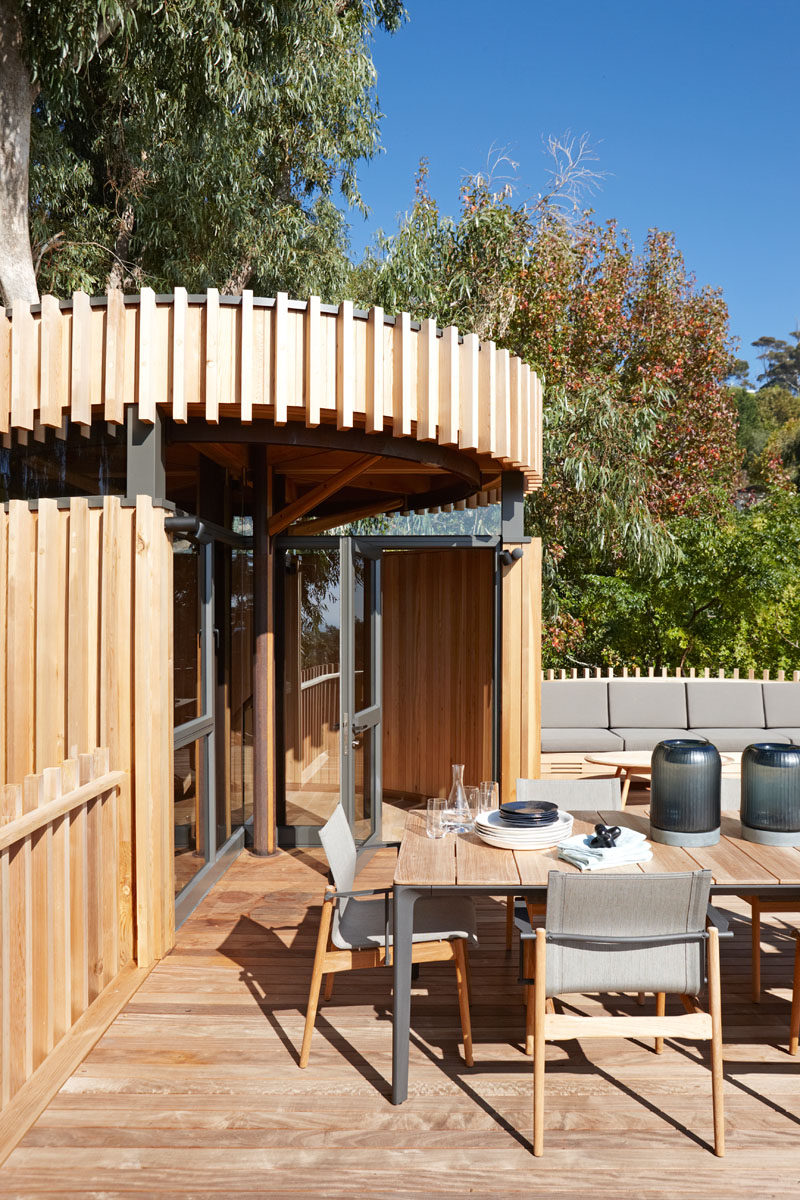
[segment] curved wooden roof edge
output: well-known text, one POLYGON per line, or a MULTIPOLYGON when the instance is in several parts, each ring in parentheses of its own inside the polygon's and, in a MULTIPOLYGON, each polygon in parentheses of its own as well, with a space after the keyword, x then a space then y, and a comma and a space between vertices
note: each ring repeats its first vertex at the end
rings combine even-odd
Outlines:
POLYGON ((323 305, 317 296, 298 302, 279 292, 275 298, 256 298, 249 290, 236 297, 220 296, 216 288, 194 297, 181 288, 163 297, 146 288, 133 297, 116 291, 97 298, 77 291, 68 302, 46 295, 38 306, 16 301, 10 314, 0 307, 0 433, 63 425, 64 417, 87 426, 95 419, 121 424, 128 407, 135 406, 142 421, 153 422, 158 408, 178 422, 199 418, 216 425, 222 416, 246 423, 268 419, 278 426, 297 421, 311 427, 327 424, 448 445, 505 470, 523 471, 529 490, 542 482, 542 387, 537 375, 519 357, 451 326, 441 331, 432 320, 412 322, 408 313, 387 317, 379 307, 360 313, 349 300, 337 306, 323 305))

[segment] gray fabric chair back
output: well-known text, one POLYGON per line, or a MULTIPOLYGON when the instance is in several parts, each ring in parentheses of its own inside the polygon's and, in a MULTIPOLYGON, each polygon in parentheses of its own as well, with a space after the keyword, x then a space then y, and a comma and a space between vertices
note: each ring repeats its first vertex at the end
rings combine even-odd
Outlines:
POLYGON ((647 992, 697 995, 703 983, 704 954, 702 941, 680 942, 680 934, 703 932, 711 882, 710 870, 686 873, 664 874, 571 874, 555 871, 549 873, 545 927, 548 934, 635 938, 656 935, 675 935, 676 941, 656 943, 552 942, 547 945, 546 993, 548 997, 570 993, 647 992))
MULTIPOLYGON (((335 886, 339 892, 353 890, 357 863, 357 848, 343 808, 339 803, 330 819, 320 830, 320 838, 328 860, 335 886)), ((338 929, 339 922, 349 901, 345 898, 336 906, 334 925, 338 929)))
POLYGON ((621 784, 619 778, 575 780, 551 779, 520 779, 516 781, 516 800, 545 801, 557 803, 560 809, 569 812, 585 810, 621 810, 621 784))

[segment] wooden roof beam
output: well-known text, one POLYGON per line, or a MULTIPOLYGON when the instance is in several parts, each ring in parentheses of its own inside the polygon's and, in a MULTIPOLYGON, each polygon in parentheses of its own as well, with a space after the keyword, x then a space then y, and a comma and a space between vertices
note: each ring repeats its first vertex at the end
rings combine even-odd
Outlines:
POLYGON ((405 498, 399 498, 392 501, 385 501, 380 504, 373 504, 354 509, 345 513, 332 514, 327 516, 301 523, 292 531, 293 535, 302 536, 318 534, 337 527, 348 524, 360 519, 388 513, 402 508, 406 502, 405 498))
POLYGON ((295 521, 311 511, 354 479, 375 465, 381 459, 380 454, 361 458, 274 514, 269 521, 269 536, 275 536, 281 533, 295 521))

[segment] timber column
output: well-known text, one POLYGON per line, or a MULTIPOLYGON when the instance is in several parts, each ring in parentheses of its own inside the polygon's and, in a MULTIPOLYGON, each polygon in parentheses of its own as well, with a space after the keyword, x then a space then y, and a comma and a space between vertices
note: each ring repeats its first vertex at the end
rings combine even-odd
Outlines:
POLYGON ((253 787, 253 853, 264 856, 274 853, 276 848, 275 775, 274 756, 274 683, 273 574, 273 558, 268 529, 271 512, 271 482, 265 444, 251 447, 251 462, 254 496, 254 592, 253 787))

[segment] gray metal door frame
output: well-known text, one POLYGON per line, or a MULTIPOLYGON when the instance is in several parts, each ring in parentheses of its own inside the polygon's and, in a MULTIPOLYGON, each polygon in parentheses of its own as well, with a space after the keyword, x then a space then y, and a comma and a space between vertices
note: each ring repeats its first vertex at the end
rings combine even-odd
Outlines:
POLYGON ((361 844, 366 845, 381 839, 382 775, 382 614, 380 568, 382 552, 367 539, 343 537, 339 539, 341 611, 340 642, 341 683, 340 690, 341 798, 351 829, 355 828, 355 750, 360 736, 372 737, 372 752, 368 758, 370 777, 363 782, 371 797, 371 831, 361 844), (369 662, 370 676, 368 692, 371 703, 357 712, 355 708, 355 555, 363 557, 365 572, 369 573, 368 587, 365 579, 365 595, 370 597, 367 625, 370 645, 369 662))

